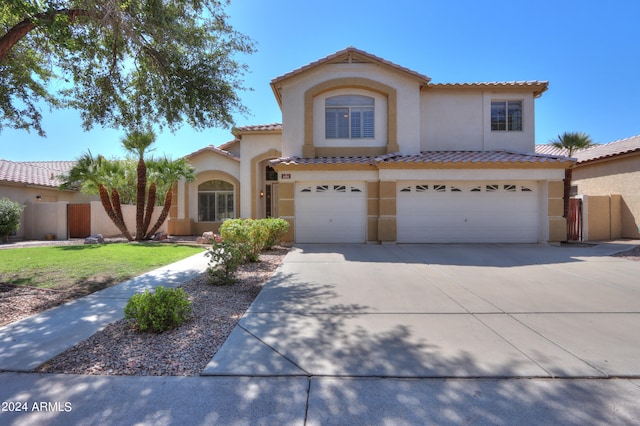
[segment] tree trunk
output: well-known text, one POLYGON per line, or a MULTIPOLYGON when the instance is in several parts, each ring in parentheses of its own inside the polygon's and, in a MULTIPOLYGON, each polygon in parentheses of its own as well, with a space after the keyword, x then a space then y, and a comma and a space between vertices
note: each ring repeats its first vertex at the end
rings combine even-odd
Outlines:
POLYGON ((162 211, 158 219, 153 227, 147 235, 147 238, 151 238, 155 234, 165 221, 169 213, 172 202, 172 190, 173 189, 169 188, 166 194, 164 206, 162 211))
POLYGON ((129 232, 125 222, 121 207, 120 195, 117 190, 113 187, 111 194, 111 198, 114 211, 118 219, 119 223, 115 223, 121 231, 129 241, 132 241, 133 239, 129 232))
POLYGON ((136 241, 142 241, 145 235, 144 230, 145 197, 146 193, 146 184, 147 180, 146 173, 146 165, 142 157, 139 159, 137 170, 137 181, 136 204, 136 241))
POLYGON ((124 223, 120 221, 114 210, 111 202, 109 198, 109 194, 107 189, 103 184, 98 186, 100 198, 104 209, 108 216, 112 221, 125 236, 131 242, 132 238, 127 229, 124 223))
POLYGON ((156 199, 156 184, 151 182, 149 189, 145 215, 144 219, 144 223, 142 232, 145 236, 145 239, 148 239, 149 237, 147 233, 152 217, 154 210, 156 199))

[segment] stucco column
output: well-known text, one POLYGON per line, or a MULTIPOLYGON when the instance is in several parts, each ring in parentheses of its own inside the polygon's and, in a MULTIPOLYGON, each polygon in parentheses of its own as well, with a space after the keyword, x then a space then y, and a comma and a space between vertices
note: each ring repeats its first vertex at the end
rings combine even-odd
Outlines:
POLYGON ((380 181, 379 186, 379 208, 378 231, 378 240, 382 242, 395 242, 397 238, 396 199, 396 181, 380 181))
POLYGON ((279 181, 278 188, 278 199, 277 201, 278 205, 279 217, 285 220, 289 223, 289 227, 288 231, 283 238, 283 241, 287 242, 291 242, 295 241, 295 228, 294 230, 295 222, 295 207, 294 203, 295 191, 295 184, 293 183, 279 181))
POLYGON ((564 186, 563 181, 548 181, 548 211, 549 231, 548 242, 561 242, 567 240, 567 221, 565 217, 563 217, 564 211, 564 186))

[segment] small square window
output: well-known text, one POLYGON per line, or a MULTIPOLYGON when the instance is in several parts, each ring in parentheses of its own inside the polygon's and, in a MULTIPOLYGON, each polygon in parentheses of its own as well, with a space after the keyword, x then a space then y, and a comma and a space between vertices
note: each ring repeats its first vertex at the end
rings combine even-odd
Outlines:
POLYGON ((523 108, 522 101, 491 101, 491 131, 522 131, 523 129, 522 122, 523 108))

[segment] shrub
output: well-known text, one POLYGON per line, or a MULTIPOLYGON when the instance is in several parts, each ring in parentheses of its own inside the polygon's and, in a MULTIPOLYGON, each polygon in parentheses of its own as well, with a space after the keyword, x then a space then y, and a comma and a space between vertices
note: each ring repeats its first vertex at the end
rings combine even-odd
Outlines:
POLYGON ((262 248, 265 250, 269 250, 279 243, 284 235, 285 235, 289 228, 289 224, 286 220, 278 218, 268 218, 259 220, 266 226, 268 234, 267 240, 265 246, 262 248))
POLYGON ((211 283, 215 285, 229 285, 236 282, 236 273, 239 267, 244 262, 244 254, 240 246, 237 242, 228 240, 213 240, 211 248, 207 251, 206 255, 211 257, 207 271, 211 283))
POLYGON ((237 243, 243 255, 245 261, 252 262, 258 261, 260 253, 266 245, 269 235, 268 229, 261 220, 245 219, 231 219, 225 221, 220 227, 220 233, 223 240, 237 243))
POLYGON ((187 318, 191 311, 191 304, 186 293, 182 288, 175 289, 158 286, 153 294, 147 290, 143 293, 136 294, 131 297, 124 309, 125 319, 134 319, 140 331, 148 331, 159 333, 172 329, 178 326, 187 318))
POLYGON ((24 207, 20 204, 4 197, 0 199, 0 238, 2 242, 7 242, 10 235, 19 229, 22 211, 24 207))

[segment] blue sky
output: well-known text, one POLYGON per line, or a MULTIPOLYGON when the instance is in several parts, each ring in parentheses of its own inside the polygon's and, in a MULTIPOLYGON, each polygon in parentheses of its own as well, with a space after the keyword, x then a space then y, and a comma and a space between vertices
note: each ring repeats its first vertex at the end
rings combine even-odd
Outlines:
MULTIPOLYGON (((251 68, 244 81, 254 91, 241 93, 241 98, 250 111, 250 116, 236 115, 236 126, 281 122, 281 113, 268 83, 276 77, 347 47, 352 46, 431 77, 433 83, 453 83, 487 81, 549 80, 549 89, 536 102, 536 143, 544 143, 565 131, 584 131, 597 142, 604 143, 640 134, 640 34, 637 29, 640 4, 637 0, 612 0, 605 2, 566 0, 517 1, 397 0, 385 2, 330 0, 320 2, 288 0, 235 0, 226 10, 235 29, 252 38, 257 44, 257 53, 241 58, 251 68)), ((17 161, 36 160, 72 160, 89 150, 108 156, 124 156, 120 144, 125 131, 97 128, 84 133, 77 111, 43 110, 46 138, 20 131, 4 130, 0 135, 0 158, 17 161)), ((229 129, 211 129, 199 132, 184 127, 174 134, 168 131, 159 135, 154 154, 177 158, 211 144, 217 146, 233 138, 229 129)))

